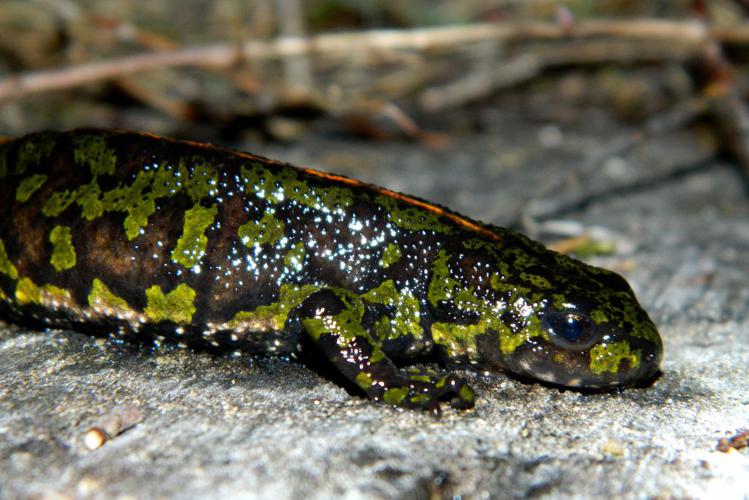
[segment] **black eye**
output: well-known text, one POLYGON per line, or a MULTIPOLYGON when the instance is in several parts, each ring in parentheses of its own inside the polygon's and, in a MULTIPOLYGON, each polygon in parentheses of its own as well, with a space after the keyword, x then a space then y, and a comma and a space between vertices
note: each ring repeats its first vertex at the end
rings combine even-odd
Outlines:
POLYGON ((591 346, 595 341, 594 331, 590 319, 581 314, 568 312, 564 313, 556 312, 551 312, 544 316, 543 323, 544 327, 550 335, 553 342, 558 346, 564 349, 571 350, 584 350, 591 346))

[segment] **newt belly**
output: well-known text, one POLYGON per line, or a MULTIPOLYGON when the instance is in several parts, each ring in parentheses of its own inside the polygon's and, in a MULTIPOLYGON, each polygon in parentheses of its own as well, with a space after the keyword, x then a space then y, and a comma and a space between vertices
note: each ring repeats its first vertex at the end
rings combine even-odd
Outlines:
POLYGON ((660 336, 623 277, 556 253, 518 233, 476 222, 428 202, 349 179, 218 147, 123 131, 82 130, 33 134, 0 145, 0 318, 34 327, 54 327, 148 343, 168 342, 212 351, 291 354, 309 344, 372 399, 399 406, 437 410, 441 398, 460 408, 472 406, 475 394, 460 377, 425 368, 402 368, 413 358, 435 355, 444 362, 516 374, 565 386, 592 388, 636 384, 657 372, 662 350, 660 336))

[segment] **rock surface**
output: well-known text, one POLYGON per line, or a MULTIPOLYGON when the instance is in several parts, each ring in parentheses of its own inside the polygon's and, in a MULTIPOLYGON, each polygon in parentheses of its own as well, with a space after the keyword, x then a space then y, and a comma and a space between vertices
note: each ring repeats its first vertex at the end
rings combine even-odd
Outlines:
POLYGON ((502 225, 541 212, 545 224, 589 230, 617 244, 615 253, 591 261, 624 273, 658 326, 666 346, 661 378, 649 387, 602 394, 585 394, 478 373, 465 373, 479 394, 475 409, 464 412, 445 409, 442 419, 367 402, 300 364, 279 360, 223 359, 186 351, 143 352, 69 332, 32 332, 13 325, 0 326, 0 498, 56 497, 127 498, 171 497, 370 498, 660 497, 748 498, 749 454, 745 451, 716 452, 717 441, 749 426, 749 198, 737 170, 718 161, 701 162, 702 153, 689 133, 673 133, 654 138, 627 155, 591 162, 607 145, 630 133, 607 119, 560 126, 532 122, 511 114, 497 114, 485 131, 456 138, 441 152, 403 143, 371 144, 317 137, 291 147, 239 145, 260 154, 336 171, 440 202, 470 216, 502 225), (125 406, 138 408, 143 421, 91 452, 81 436, 93 423, 125 406))

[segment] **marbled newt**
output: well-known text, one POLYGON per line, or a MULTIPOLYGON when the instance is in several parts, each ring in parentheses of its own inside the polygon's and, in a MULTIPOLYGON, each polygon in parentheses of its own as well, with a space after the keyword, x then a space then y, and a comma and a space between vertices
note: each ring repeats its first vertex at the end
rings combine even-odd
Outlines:
POLYGON ((554 252, 514 231, 477 222, 426 201, 337 175, 306 169, 219 147, 128 132, 84 129, 34 134, 0 144, 0 318, 38 328, 63 328, 137 342, 163 343, 217 351, 293 355, 307 348, 322 356, 371 399, 398 406, 439 411, 439 400, 447 400, 458 409, 474 405, 474 391, 457 375, 412 365, 425 356, 436 356, 443 364, 511 373, 564 386, 592 388, 634 384, 654 376, 663 350, 658 332, 622 276, 554 252))

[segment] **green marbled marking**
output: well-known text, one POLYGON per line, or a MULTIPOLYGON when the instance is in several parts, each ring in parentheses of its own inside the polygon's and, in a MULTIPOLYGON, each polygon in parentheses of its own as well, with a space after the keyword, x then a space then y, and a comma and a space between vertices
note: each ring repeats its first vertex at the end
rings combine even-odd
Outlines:
POLYGON ((304 243, 301 242, 294 244, 284 257, 284 265, 286 269, 292 270, 298 272, 302 270, 304 259, 306 255, 306 248, 304 243))
POLYGON ((380 265, 385 269, 389 267, 401 259, 402 255, 401 250, 399 246, 393 243, 389 243, 383 252, 382 257, 380 261, 380 265))
POLYGON ((494 242, 488 242, 485 240, 477 238, 474 238, 463 241, 463 245, 466 249, 475 250, 482 250, 488 253, 493 259, 492 263, 498 270, 498 276, 500 280, 506 279, 512 275, 510 265, 506 262, 504 257, 501 252, 503 248, 502 245, 494 242))
MULTIPOLYGON (((435 343, 442 345, 450 355, 458 356, 465 355, 471 356, 476 353, 476 337, 491 331, 498 332, 501 351, 505 354, 510 354, 520 345, 533 336, 543 335, 541 328, 534 316, 530 316, 523 327, 518 333, 514 333, 500 319, 501 313, 484 300, 476 297, 472 288, 467 289, 457 280, 451 277, 448 265, 449 255, 444 250, 440 250, 432 263, 432 277, 429 284, 428 297, 432 305, 436 307, 440 301, 453 300, 460 309, 474 311, 479 314, 480 320, 476 323, 467 325, 439 322, 433 324, 431 330, 435 343)), ((508 298, 515 296, 522 296, 531 291, 526 288, 504 282, 499 274, 494 274, 491 278, 491 285, 494 290, 500 291, 508 297, 507 303, 513 302, 508 298)))
POLYGON ((533 286, 538 289, 542 289, 544 290, 552 288, 552 286, 548 279, 542 276, 536 274, 526 273, 524 272, 519 275, 522 280, 528 282, 533 286))
POLYGON ((461 387, 458 392, 458 397, 463 401, 471 401, 469 402, 475 401, 475 392, 471 388, 471 387, 466 384, 461 387))
POLYGON ((477 353, 476 336, 485 332, 489 326, 488 323, 484 322, 478 324, 462 325, 443 322, 437 322, 431 325, 431 332, 434 343, 443 347, 450 357, 458 358, 461 356, 467 356, 471 358, 477 353))
POLYGON ((43 174, 34 174, 22 180, 19 185, 16 191, 16 201, 23 203, 29 200, 34 192, 35 192, 47 181, 47 176, 43 174))
POLYGON ((597 310, 593 310, 590 314, 590 317, 593 321, 595 324, 600 325, 600 324, 608 322, 608 317, 603 311, 596 309, 597 310))
POLYGON ((395 287, 394 280, 387 280, 377 287, 360 296, 370 302, 384 305, 395 308, 395 312, 393 318, 385 316, 377 320, 374 326, 374 330, 378 338, 382 339, 387 338, 391 339, 406 335, 410 335, 416 338, 421 338, 424 333, 419 321, 420 317, 419 301, 410 293, 400 293, 395 287))
POLYGON ((0 272, 8 276, 13 280, 18 280, 18 273, 16 268, 10 260, 3 242, 4 241, 0 240, 0 272))
POLYGON ((648 323, 637 322, 634 327, 632 331, 632 336, 638 338, 642 338, 656 345, 660 349, 662 349, 662 341, 657 331, 653 325, 648 323))
POLYGON ((31 279, 23 277, 17 283, 15 295, 18 303, 22 305, 31 303, 40 304, 40 289, 31 279))
POLYGON ((18 151, 14 174, 20 175, 24 174, 28 167, 40 163, 42 159, 48 157, 56 143, 55 133, 42 133, 25 139, 22 143, 18 151))
POLYGON ((430 401, 431 401, 432 397, 430 395, 426 394, 418 394, 409 398, 410 403, 414 404, 415 405, 424 405, 430 401))
POLYGON ((281 286, 280 293, 278 301, 268 305, 259 306, 254 311, 241 311, 236 314, 233 319, 229 321, 229 328, 240 328, 247 325, 251 330, 262 331, 279 331, 283 329, 289 314, 292 310, 300 305, 311 294, 320 289, 320 287, 315 285, 309 285, 299 286, 286 284, 281 286))
POLYGON ((273 170, 261 164, 253 164, 249 166, 241 166, 241 174, 245 182, 245 186, 261 198, 266 198, 276 204, 288 199, 318 210, 324 208, 337 208, 345 209, 353 203, 353 196, 350 189, 336 186, 326 187, 317 187, 312 185, 307 181, 299 179, 299 174, 296 170, 289 168, 280 168, 273 170))
POLYGON ((432 276, 429 284, 428 297, 431 304, 436 308, 440 301, 449 300, 453 295, 453 290, 460 286, 459 282, 450 276, 450 272, 448 266, 449 256, 445 250, 440 250, 432 263, 431 269, 432 271, 432 276))
POLYGON ((372 387, 374 383, 373 379, 371 377, 368 373, 364 372, 359 372, 355 378, 355 382, 357 386, 366 391, 372 387))
POLYGON ((270 211, 266 211, 259 221, 251 220, 238 228, 238 235, 243 243, 249 247, 256 245, 273 244, 279 240, 284 236, 285 226, 283 222, 277 219, 270 211))
POLYGON ((147 304, 145 311, 146 316, 155 322, 168 321, 184 324, 190 323, 196 310, 194 303, 196 292, 192 288, 185 284, 181 284, 165 295, 160 286, 154 285, 146 290, 147 304))
POLYGON ((431 212, 411 206, 401 207, 396 199, 384 195, 375 197, 375 202, 386 209, 390 220, 395 226, 404 229, 417 231, 422 230, 428 230, 443 233, 451 233, 451 228, 440 221, 438 216, 431 212))
POLYGON ((110 309, 114 311, 125 312, 129 313, 133 312, 126 300, 116 295, 99 279, 94 279, 92 285, 92 289, 88 297, 88 302, 91 308, 95 310, 104 309, 110 309))
POLYGON ((100 198, 100 188, 95 178, 94 180, 78 189, 76 193, 76 203, 82 208, 82 216, 88 220, 93 220, 103 215, 104 209, 104 205, 100 198))
POLYGON ((218 168, 213 165, 204 158, 200 156, 193 156, 188 161, 191 166, 188 177, 188 170, 185 166, 185 160, 180 160, 179 171, 181 174, 182 178, 187 178, 185 189, 195 203, 206 197, 213 196, 217 193, 218 178, 217 176, 218 168))
POLYGON ((508 301, 513 297, 528 297, 532 294, 530 288, 505 281, 500 274, 494 273, 490 279, 490 284, 491 288, 507 297, 508 301))
MULTIPOLYGON (((359 297, 352 292, 342 289, 336 289, 339 297, 344 305, 344 309, 338 314, 332 317, 332 321, 325 321, 320 318, 306 318, 302 320, 302 323, 308 333, 314 340, 318 340, 323 334, 329 334, 338 337, 339 344, 345 344, 345 341, 350 341, 357 337, 367 339, 373 346, 379 348, 378 344, 373 344, 374 340, 361 325, 361 320, 364 313, 364 305, 359 297)), ((374 362, 373 355, 370 361, 374 362)))
POLYGON ((102 215, 104 210, 103 204, 99 198, 100 190, 96 177, 90 183, 83 185, 75 190, 68 190, 55 192, 47 200, 42 208, 42 214, 48 217, 53 217, 57 216, 63 212, 74 202, 82 208, 82 216, 88 220, 92 220, 102 215))
POLYGON ((516 334, 501 321, 501 312, 489 303, 475 296, 471 290, 456 290, 455 295, 455 303, 460 309, 474 311, 479 314, 479 321, 475 323, 466 325, 441 322, 433 323, 431 331, 435 343, 442 345, 451 356, 467 355, 470 357, 476 354, 476 337, 491 332, 497 332, 502 354, 511 354, 518 347, 533 337, 547 335, 542 327, 539 319, 534 315, 528 316, 516 334))
POLYGON ((622 317, 617 324, 618 327, 623 328, 627 325, 631 325, 631 333, 633 337, 642 338, 658 346, 662 346, 662 342, 660 337, 655 329, 651 324, 643 323, 640 319, 640 313, 634 304, 628 299, 629 295, 625 292, 612 292, 606 291, 610 299, 598 301, 603 305, 599 308, 594 310, 590 313, 591 318, 601 320, 610 321, 610 318, 622 317), (623 310, 620 309, 613 304, 622 303, 626 304, 623 310))
POLYGON ((154 170, 140 171, 133 182, 129 185, 121 185, 103 194, 102 199, 103 206, 105 211, 122 211, 128 214, 123 222, 127 238, 131 240, 138 236, 141 229, 147 227, 148 217, 156 211, 155 200, 175 194, 181 187, 181 182, 176 171, 172 168, 163 165, 154 170))
POLYGON ((590 368, 593 373, 600 374, 607 371, 613 374, 618 372, 621 361, 628 360, 630 368, 637 368, 640 363, 640 353, 638 350, 632 351, 627 340, 606 344, 600 344, 594 347, 590 351, 590 368))
POLYGON ((42 208, 42 214, 48 217, 53 217, 59 215, 75 201, 77 191, 64 190, 66 191, 59 191, 52 194, 45 203, 42 208))
POLYGON ((76 253, 72 243, 72 239, 70 227, 64 226, 55 226, 50 233, 49 241, 52 245, 52 250, 50 264, 59 272, 74 267, 76 263, 76 253))
POLYGON ((31 304, 44 305, 49 302, 54 301, 60 303, 65 302, 70 300, 71 296, 70 292, 59 287, 49 284, 41 286, 36 285, 31 279, 24 277, 17 282, 15 296, 17 302, 21 305, 31 304))
POLYGON ((114 174, 117 159, 113 149, 108 147, 106 136, 98 134, 79 134, 73 137, 74 149, 74 158, 75 162, 81 165, 87 165, 94 177, 101 175, 110 175, 114 174))
POLYGON ((201 258, 205 255, 208 239, 204 232, 213 222, 217 213, 217 205, 206 208, 197 204, 192 208, 184 212, 184 219, 183 232, 172 252, 171 257, 173 261, 187 268, 192 268, 199 263, 201 258))
POLYGON ((408 387, 403 387, 401 388, 391 388, 386 390, 383 396, 383 400, 385 403, 397 406, 401 404, 403 400, 407 397, 408 393, 408 387))

